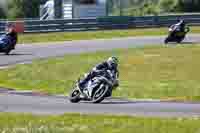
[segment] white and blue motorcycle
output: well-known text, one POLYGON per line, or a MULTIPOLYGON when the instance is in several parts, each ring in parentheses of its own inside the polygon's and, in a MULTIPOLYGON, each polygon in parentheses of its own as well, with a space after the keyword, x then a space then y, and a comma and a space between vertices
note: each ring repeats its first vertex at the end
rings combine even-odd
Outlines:
POLYGON ((108 70, 109 71, 105 71, 104 74, 101 74, 96 76, 87 82, 84 86, 83 90, 81 91, 79 87, 79 80, 76 82, 70 95, 69 94, 69 98, 70 102, 75 103, 77 103, 81 101, 81 100, 85 101, 89 101, 93 103, 99 103, 103 101, 106 97, 110 97, 112 94, 112 90, 118 86, 118 81, 116 77, 117 76, 114 76, 112 72, 108 70))

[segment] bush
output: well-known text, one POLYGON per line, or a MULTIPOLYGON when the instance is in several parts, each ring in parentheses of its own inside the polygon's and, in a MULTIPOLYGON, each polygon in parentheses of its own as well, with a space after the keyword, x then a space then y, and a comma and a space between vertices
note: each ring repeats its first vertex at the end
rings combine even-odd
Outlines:
POLYGON ((8 18, 14 19, 19 18, 34 18, 39 16, 39 10, 40 0, 10 0, 8 6, 9 10, 8 11, 8 18))
POLYGON ((179 0, 160 0, 158 6, 159 4, 160 13, 165 13, 168 12, 166 13, 173 12, 177 11, 178 1, 179 0))
POLYGON ((3 8, 0 7, 0 19, 5 19, 6 17, 5 10, 4 12, 3 8))

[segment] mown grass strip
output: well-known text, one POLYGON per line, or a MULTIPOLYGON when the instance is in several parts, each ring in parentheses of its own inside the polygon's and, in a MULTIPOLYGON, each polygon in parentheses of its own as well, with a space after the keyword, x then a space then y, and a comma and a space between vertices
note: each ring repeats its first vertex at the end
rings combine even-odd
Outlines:
POLYGON ((198 118, 182 119, 184 118, 176 118, 172 119, 168 118, 139 118, 127 116, 109 116, 91 115, 69 114, 64 115, 60 116, 38 116, 23 114, 16 114, 0 113, 0 132, 3 133, 61 133, 117 133, 173 133, 200 133, 200 119, 198 118))
POLYGON ((0 86, 4 87, 13 88, 20 90, 33 90, 45 92, 52 94, 64 94, 69 93, 74 82, 78 77, 91 69, 96 64, 106 59, 110 56, 114 55, 118 57, 120 61, 119 69, 120 73, 120 86, 116 92, 112 95, 116 96, 134 98, 143 98, 164 99, 183 100, 200 101, 200 70, 199 72, 200 64, 199 60, 200 58, 200 45, 179 46, 170 47, 154 46, 141 48, 118 50, 103 52, 91 53, 76 55, 67 55, 64 57, 54 58, 43 60, 39 60, 35 61, 31 64, 21 65, 0 71, 0 86))

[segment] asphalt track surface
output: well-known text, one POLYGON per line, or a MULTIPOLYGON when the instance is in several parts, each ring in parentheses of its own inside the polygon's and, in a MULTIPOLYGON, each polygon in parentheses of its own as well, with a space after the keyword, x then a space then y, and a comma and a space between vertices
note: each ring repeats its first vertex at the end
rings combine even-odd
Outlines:
MULTIPOLYGON (((170 102, 155 100, 133 100, 122 98, 115 98, 107 99, 100 104, 94 104, 83 102, 76 104, 69 103, 67 97, 61 96, 57 96, 37 95, 30 93, 20 93, 12 91, 5 91, 2 89, 0 89, 0 112, 15 112, 22 113, 45 114, 53 114, 74 113, 97 114, 127 115, 140 116, 146 116, 169 117, 200 117, 200 103, 190 103, 170 102)), ((145 37, 125 38, 105 40, 76 41, 53 44, 41 45, 18 45, 15 51, 12 52, 10 56, 0 55, 0 66, 2 67, 19 63, 26 63, 30 62, 35 59, 39 59, 43 58, 52 57, 62 56, 66 54, 76 54, 89 52, 102 51, 114 49, 138 47, 146 45, 159 45, 163 44, 164 37, 163 36, 159 37, 145 37)), ((190 35, 185 39, 185 44, 200 44, 200 35, 190 35)))
MULTIPOLYGON (((106 40, 102 39, 98 40, 75 41, 71 42, 72 41, 57 43, 50 43, 46 45, 17 45, 16 51, 15 49, 10 56, 5 56, 0 54, 0 66, 10 65, 18 63, 26 63, 31 61, 34 59, 46 58, 49 57, 62 56, 66 54, 75 54, 91 52, 100 51, 110 50, 115 49, 140 47, 146 45, 163 45, 164 36, 158 37, 153 36, 151 37, 143 37, 127 38, 111 39, 106 40)), ((200 43, 200 35, 191 35, 186 38, 184 43, 191 44, 196 44, 200 43)))

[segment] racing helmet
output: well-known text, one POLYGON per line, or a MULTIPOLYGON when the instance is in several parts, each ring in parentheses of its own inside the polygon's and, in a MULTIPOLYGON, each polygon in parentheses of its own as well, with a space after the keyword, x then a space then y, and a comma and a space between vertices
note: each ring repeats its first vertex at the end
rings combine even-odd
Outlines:
POLYGON ((186 23, 184 19, 180 19, 179 22, 181 24, 185 24, 186 23))
POLYGON ((7 33, 11 33, 16 32, 15 27, 13 24, 9 23, 6 25, 6 31, 7 33))
POLYGON ((109 57, 107 61, 107 62, 109 65, 109 66, 113 67, 117 67, 118 66, 118 62, 119 62, 117 57, 111 56, 113 57, 109 57))

